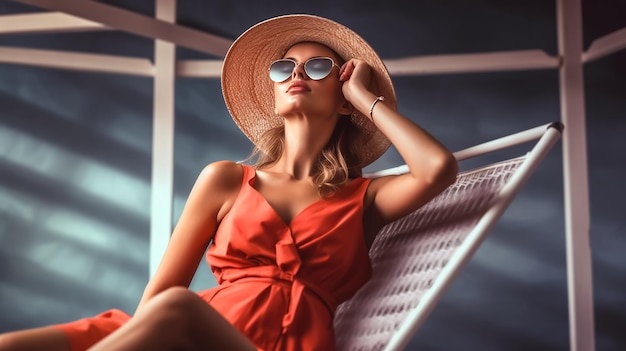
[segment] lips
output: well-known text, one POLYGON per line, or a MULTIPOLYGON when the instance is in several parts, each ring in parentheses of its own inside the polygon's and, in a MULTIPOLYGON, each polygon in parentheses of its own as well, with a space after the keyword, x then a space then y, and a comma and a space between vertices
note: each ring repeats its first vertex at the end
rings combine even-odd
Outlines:
POLYGON ((303 92, 310 91, 310 90, 309 86, 305 83, 301 81, 294 81, 288 86, 287 91, 288 92, 303 92))

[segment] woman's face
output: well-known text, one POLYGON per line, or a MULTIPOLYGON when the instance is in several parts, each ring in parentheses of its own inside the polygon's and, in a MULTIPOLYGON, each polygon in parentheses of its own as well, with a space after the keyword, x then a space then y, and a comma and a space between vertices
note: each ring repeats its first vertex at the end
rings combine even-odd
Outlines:
POLYGON ((297 66, 291 76, 282 82, 274 83, 275 111, 278 115, 285 117, 295 114, 334 116, 341 114, 349 114, 348 104, 343 96, 341 88, 342 84, 339 80, 339 67, 335 66, 327 77, 317 80, 312 80, 305 74, 303 62, 314 57, 331 57, 337 64, 341 64, 340 60, 332 50, 321 44, 309 42, 295 44, 285 53, 284 58, 288 58, 297 62, 297 66))

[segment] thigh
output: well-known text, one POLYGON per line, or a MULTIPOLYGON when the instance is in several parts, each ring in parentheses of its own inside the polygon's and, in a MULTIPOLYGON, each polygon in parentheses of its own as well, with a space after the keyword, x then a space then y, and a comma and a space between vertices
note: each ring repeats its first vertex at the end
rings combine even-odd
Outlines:
POLYGON ((238 330, 229 323, 226 319, 195 293, 183 287, 169 289, 156 296, 146 303, 124 327, 104 340, 93 350, 131 350, 139 347, 152 350, 182 349, 199 350, 258 350, 255 346, 238 330))
POLYGON ((209 304, 195 293, 185 288, 179 287, 169 289, 158 296, 160 300, 154 302, 164 305, 167 314, 173 311, 173 322, 184 328, 183 333, 193 341, 194 346, 198 346, 201 350, 256 350, 252 343, 236 328, 209 304))
POLYGON ((69 340, 63 331, 54 327, 43 327, 39 328, 31 329, 20 331, 11 332, 0 335, 0 351, 28 351, 32 350, 69 351, 70 347, 69 340))

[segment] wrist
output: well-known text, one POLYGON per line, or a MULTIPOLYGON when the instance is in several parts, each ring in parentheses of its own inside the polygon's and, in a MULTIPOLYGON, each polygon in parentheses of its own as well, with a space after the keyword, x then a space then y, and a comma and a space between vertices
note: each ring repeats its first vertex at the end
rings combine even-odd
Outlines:
POLYGON ((352 82, 349 84, 344 84, 343 89, 344 98, 354 105, 359 105, 359 103, 363 97, 368 95, 369 91, 368 91, 367 87, 360 83, 352 82))
POLYGON ((368 115, 371 120, 374 121, 373 115, 374 109, 378 103, 384 101, 384 96, 377 96, 373 101, 370 106, 368 115))
POLYGON ((350 101, 353 106, 366 117, 370 118, 370 111, 374 102, 377 98, 377 95, 375 95, 371 92, 367 90, 362 90, 357 94, 353 96, 353 100, 350 101))

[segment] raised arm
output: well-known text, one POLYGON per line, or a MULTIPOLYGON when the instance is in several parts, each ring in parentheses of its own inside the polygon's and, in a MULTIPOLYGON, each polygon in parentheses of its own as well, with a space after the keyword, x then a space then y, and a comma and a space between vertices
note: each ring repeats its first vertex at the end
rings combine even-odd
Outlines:
MULTIPOLYGON (((373 107, 371 117, 374 123, 393 144, 409 168, 409 173, 397 176, 387 176, 375 179, 371 183, 366 196, 366 204, 369 213, 375 216, 377 225, 381 226, 405 215, 422 206, 455 181, 458 169, 456 160, 450 152, 445 147, 426 131, 409 119, 388 107, 382 100, 376 103, 373 107)), ((365 62, 358 60, 350 60, 342 67, 340 79, 344 81, 343 90, 344 96, 352 105, 366 116, 370 116, 370 110, 377 97, 366 88, 370 78, 370 68, 365 62)))
POLYGON ((193 277, 206 249, 216 230, 219 222, 228 211, 239 190, 243 173, 241 166, 229 161, 220 161, 209 165, 203 169, 195 183, 186 202, 184 209, 171 237, 161 262, 154 276, 148 283, 137 309, 138 310, 150 299, 159 293, 171 287, 178 286, 188 287, 193 277))

